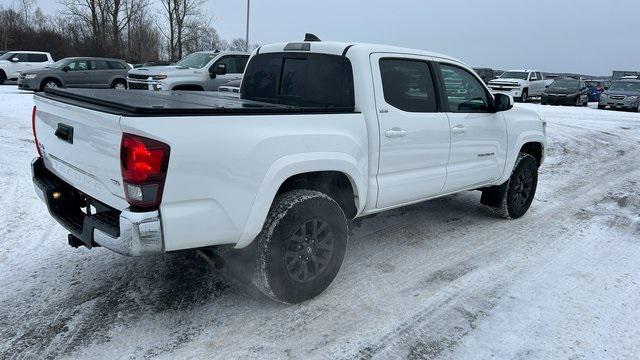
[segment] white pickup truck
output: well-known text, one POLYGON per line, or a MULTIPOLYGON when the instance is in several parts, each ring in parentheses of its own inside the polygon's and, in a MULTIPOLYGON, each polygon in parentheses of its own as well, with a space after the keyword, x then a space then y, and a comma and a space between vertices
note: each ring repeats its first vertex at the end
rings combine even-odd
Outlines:
POLYGON ((498 210, 505 218, 519 218, 530 208, 536 190, 538 169, 544 158, 546 124, 536 112, 512 108, 512 98, 501 94, 493 95, 471 68, 454 58, 425 51, 378 45, 309 41, 266 45, 254 51, 246 69, 239 99, 199 92, 157 92, 55 89, 34 95, 33 130, 39 155, 32 163, 34 187, 52 215, 70 232, 69 243, 74 246, 105 247, 122 254, 134 256, 229 245, 254 260, 245 264, 254 284, 272 299, 288 303, 302 302, 324 291, 337 274, 345 254, 350 219, 467 190, 482 190, 481 202, 498 210))
POLYGON ((541 72, 537 70, 510 70, 505 72, 497 79, 489 81, 488 86, 495 93, 503 93, 511 96, 515 99, 521 102, 526 102, 531 97, 541 97, 549 83, 544 78, 541 72))

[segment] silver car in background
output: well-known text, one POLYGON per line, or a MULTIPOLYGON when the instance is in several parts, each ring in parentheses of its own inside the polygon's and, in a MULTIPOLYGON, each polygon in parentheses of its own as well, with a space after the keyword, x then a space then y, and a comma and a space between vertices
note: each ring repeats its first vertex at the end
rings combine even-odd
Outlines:
POLYGON ((18 79, 18 89, 25 90, 41 91, 47 88, 71 87, 88 88, 104 88, 127 89, 127 84, 126 79, 127 73, 130 69, 129 65, 123 60, 107 58, 85 57, 73 57, 60 60, 41 69, 25 71, 21 73, 18 79))
POLYGON ((640 80, 628 79, 630 80, 617 80, 613 81, 610 87, 601 94, 598 106, 599 109, 604 109, 608 107, 614 109, 630 110, 640 112, 640 80))

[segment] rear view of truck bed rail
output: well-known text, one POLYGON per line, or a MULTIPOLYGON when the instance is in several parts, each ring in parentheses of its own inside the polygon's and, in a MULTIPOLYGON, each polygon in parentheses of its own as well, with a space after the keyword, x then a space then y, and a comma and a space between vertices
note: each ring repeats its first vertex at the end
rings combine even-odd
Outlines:
POLYGON ((45 93, 38 93, 37 96, 89 109, 125 116, 177 116, 200 115, 256 115, 347 113, 354 113, 354 107, 300 107, 226 97, 212 92, 185 91, 175 92, 125 91, 106 89, 46 89, 45 93))

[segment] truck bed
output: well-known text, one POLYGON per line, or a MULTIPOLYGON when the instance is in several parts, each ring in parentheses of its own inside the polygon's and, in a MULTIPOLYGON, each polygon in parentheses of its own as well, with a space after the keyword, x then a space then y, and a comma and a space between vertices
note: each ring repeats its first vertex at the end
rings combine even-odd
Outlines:
POLYGON ((35 94, 38 96, 85 108, 123 116, 177 116, 200 115, 234 115, 263 114, 267 115, 284 114, 351 113, 355 112, 354 107, 299 107, 254 101, 228 97, 214 92, 186 91, 157 92, 147 91, 128 91, 109 89, 46 89, 46 92, 35 94))

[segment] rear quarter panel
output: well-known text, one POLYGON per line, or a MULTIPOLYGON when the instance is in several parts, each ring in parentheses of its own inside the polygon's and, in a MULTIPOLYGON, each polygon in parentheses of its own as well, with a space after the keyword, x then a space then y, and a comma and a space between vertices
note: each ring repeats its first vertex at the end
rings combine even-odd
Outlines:
MULTIPOLYGON (((351 114, 199 116, 187 117, 122 117, 121 124, 122 131, 157 139, 171 146, 168 172, 161 207, 165 246, 168 251, 223 244, 235 244, 239 247, 247 246, 260 231, 277 190, 286 178, 299 173, 314 171, 344 171, 359 189, 366 189, 367 159, 367 138, 363 115, 358 113, 351 114)), ((367 199, 365 194, 359 194, 359 199, 367 199)))

